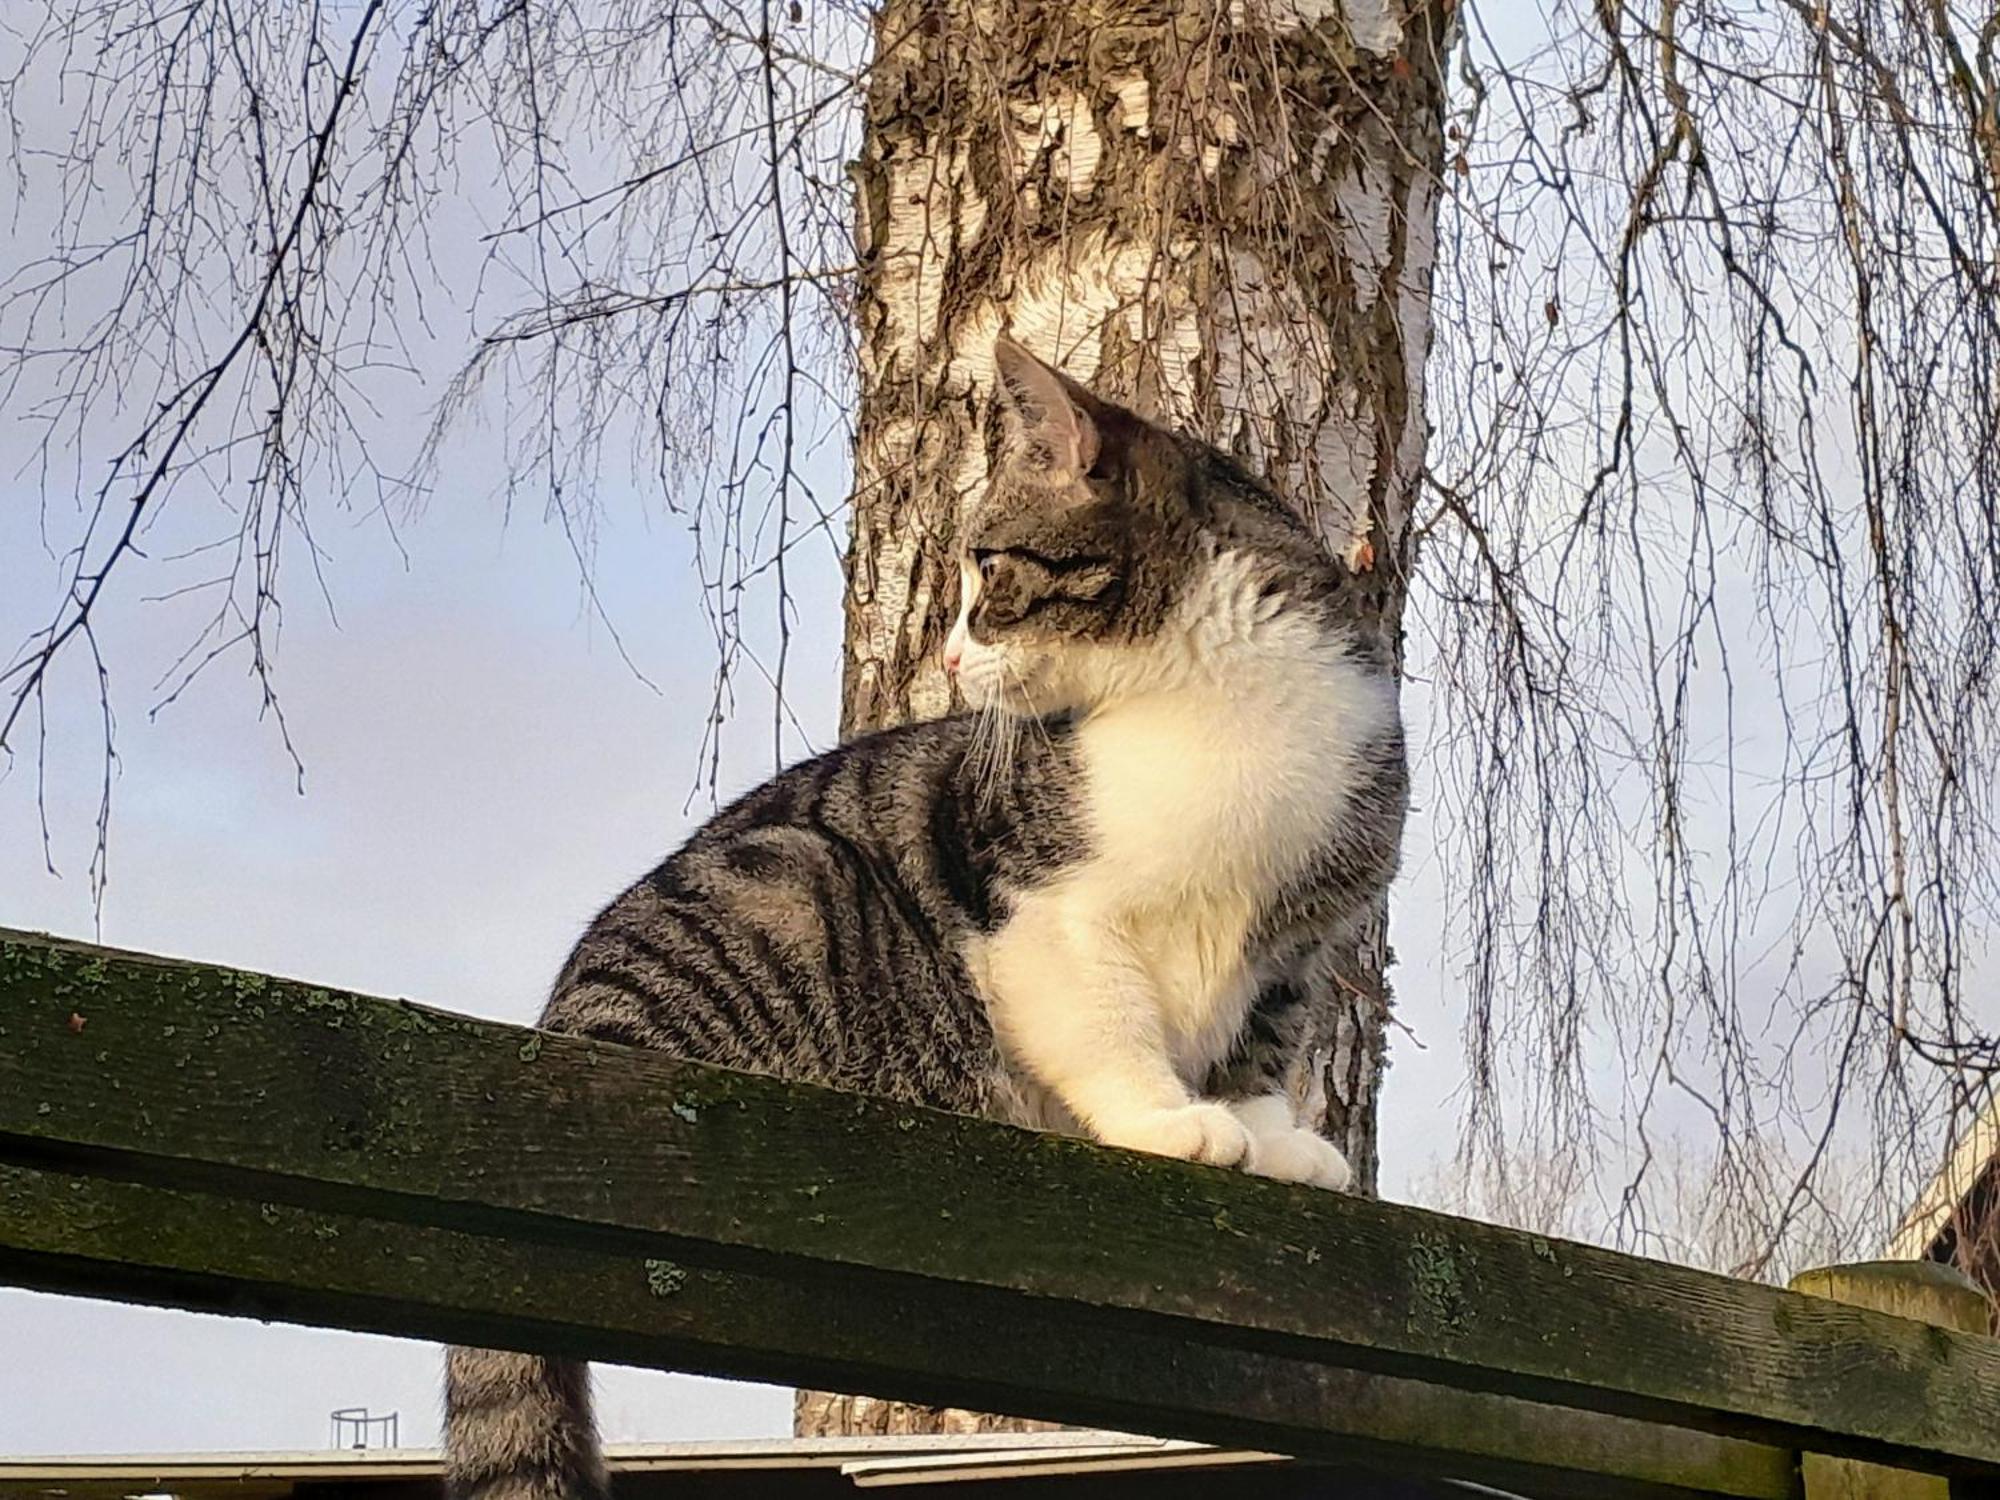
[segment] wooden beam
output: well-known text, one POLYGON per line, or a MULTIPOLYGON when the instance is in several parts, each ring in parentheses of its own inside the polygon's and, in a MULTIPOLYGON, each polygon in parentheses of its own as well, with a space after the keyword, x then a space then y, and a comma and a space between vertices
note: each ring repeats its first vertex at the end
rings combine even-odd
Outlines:
POLYGON ((1746 1442, 1340 1369, 1247 1349, 1191 1354, 1181 1342, 1149 1331, 1111 1342, 1056 1304, 935 1284, 908 1288, 890 1305, 789 1280, 691 1268, 625 1253, 536 1244, 198 1193, 0 1165, 0 1280, 45 1290, 560 1354, 739 1378, 821 1382, 926 1404, 973 1404, 1119 1430, 1154 1430, 1390 1472, 1472 1480, 1537 1495, 1649 1500, 1698 1495, 1793 1500, 1796 1464, 1790 1452, 1746 1442))
MULTIPOLYGON (((1794 1277, 1789 1285, 1801 1293, 1892 1313, 1942 1327, 1985 1333, 1990 1308, 1976 1284, 1954 1268, 1917 1259, 1835 1265, 1809 1270, 1794 1277)), ((1808 1453, 1800 1456, 1801 1500, 1950 1500, 1953 1484, 1944 1477, 1860 1461, 1808 1453)))
MULTIPOLYGON (((426 1228, 769 1278, 884 1312, 932 1294, 940 1282, 999 1330, 1032 1307, 1094 1330, 1106 1384, 1138 1375, 1121 1351, 1149 1339, 1191 1365, 1228 1373, 1248 1354, 1325 1370, 1357 1370, 1942 1472, 2000 1475, 2000 1342, 1540 1236, 766 1079, 255 975, 0 933, 0 1160, 426 1228)), ((992 1347, 959 1351, 971 1380, 992 1347)))

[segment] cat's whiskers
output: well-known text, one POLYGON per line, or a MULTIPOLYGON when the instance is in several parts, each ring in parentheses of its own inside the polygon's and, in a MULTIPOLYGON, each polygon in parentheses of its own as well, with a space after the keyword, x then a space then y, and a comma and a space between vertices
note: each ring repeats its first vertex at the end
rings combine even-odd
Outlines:
MULTIPOLYGON (((1033 725, 1045 747, 1052 751, 1054 746, 1041 715, 1036 709, 1025 679, 1011 664, 1003 662, 1002 670, 1012 678, 1027 711, 1024 715, 1009 716, 1018 721, 1024 719, 1033 725)), ((1011 728, 1011 734, 1017 738, 1020 731, 1020 725, 1017 721, 1011 728)))
POLYGON ((983 811, 990 808, 1007 771, 1012 765, 1016 746, 1014 725, 1005 722, 1009 717, 997 702, 988 700, 979 704, 974 710, 972 735, 967 760, 977 806, 983 811))
POLYGON ((993 748, 988 764, 986 784, 982 790, 982 798, 989 804, 998 797, 1013 776, 1019 742, 1019 725, 1016 717, 1008 712, 1003 705, 996 703, 990 709, 994 721, 993 748))

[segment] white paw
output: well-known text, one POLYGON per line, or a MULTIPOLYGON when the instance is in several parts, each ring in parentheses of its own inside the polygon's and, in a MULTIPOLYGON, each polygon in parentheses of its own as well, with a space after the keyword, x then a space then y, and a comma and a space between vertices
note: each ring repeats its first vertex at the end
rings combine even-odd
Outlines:
POLYGON ((1293 1126, 1279 1131, 1261 1132, 1254 1136, 1251 1153, 1245 1165, 1249 1172, 1283 1181, 1302 1183, 1335 1191, 1344 1191, 1352 1184, 1353 1171, 1342 1152, 1317 1133, 1302 1127, 1293 1126))
POLYGON ((1252 1151, 1252 1137, 1242 1121, 1225 1105, 1203 1102, 1172 1108, 1149 1111, 1120 1120, 1100 1133, 1105 1144, 1225 1167, 1243 1165, 1252 1151))

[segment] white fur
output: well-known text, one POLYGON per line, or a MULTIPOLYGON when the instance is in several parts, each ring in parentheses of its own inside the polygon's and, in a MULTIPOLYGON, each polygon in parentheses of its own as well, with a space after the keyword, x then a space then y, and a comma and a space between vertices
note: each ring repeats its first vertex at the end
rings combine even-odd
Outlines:
POLYGON ((1353 1173, 1344 1155, 1315 1130, 1301 1124, 1296 1104, 1287 1093, 1272 1093, 1252 1100, 1232 1101, 1229 1106, 1250 1134, 1252 1145, 1249 1169, 1262 1175, 1342 1191, 1351 1186, 1353 1173))
POLYGON ((1092 856, 1055 883, 1025 894, 980 956, 981 978, 1004 1048, 1104 1142, 1342 1188, 1351 1174, 1337 1150, 1300 1124, 1290 1101, 1279 1097, 1227 1105, 1196 1097, 1195 1088, 1240 1032, 1263 977, 1249 967, 1251 927, 1281 889, 1303 872, 1350 797, 1358 747, 1385 727, 1395 712, 1390 683, 1353 662, 1346 641, 1259 594, 1246 557, 1218 555, 1157 639, 1140 648, 1068 646, 1051 654, 978 643, 967 626, 979 579, 967 568, 960 617, 951 634, 969 700, 1035 711, 1076 709, 1092 856))

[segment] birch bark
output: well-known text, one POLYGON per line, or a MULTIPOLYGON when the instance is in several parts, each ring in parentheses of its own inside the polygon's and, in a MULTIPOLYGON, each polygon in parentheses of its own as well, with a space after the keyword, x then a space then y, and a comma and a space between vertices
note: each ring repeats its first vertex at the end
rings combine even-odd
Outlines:
MULTIPOLYGON (((956 604, 955 528, 984 476, 992 340, 1003 330, 1103 393, 1237 453, 1309 517, 1357 577, 1358 626, 1398 640, 1425 429, 1422 398, 1443 137, 1443 64, 1453 14, 1448 0, 1409 12, 1396 0, 890 0, 880 8, 857 185, 861 388, 846 615, 843 733, 946 712, 951 690, 937 659, 956 604)), ((1371 1187, 1377 1163, 1375 1103, 1384 1063, 1390 953, 1381 911, 1356 941, 1324 956, 1315 1044, 1293 1084, 1371 1187)), ((801 1434, 990 1430, 996 1419, 801 1392, 796 1425, 801 1434)))

